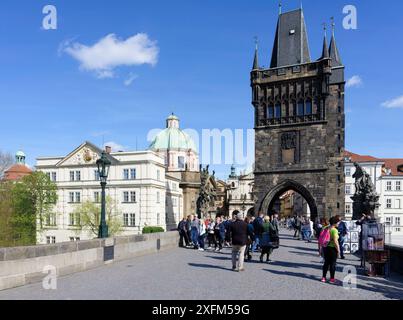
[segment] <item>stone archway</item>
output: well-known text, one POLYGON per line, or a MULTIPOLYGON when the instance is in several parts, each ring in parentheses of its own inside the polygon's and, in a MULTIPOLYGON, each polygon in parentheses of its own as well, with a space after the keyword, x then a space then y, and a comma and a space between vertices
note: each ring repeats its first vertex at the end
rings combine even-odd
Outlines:
POLYGON ((268 192, 261 204, 259 210, 259 212, 267 213, 271 212, 275 200, 279 198, 281 195, 287 191, 292 190, 300 194, 307 202, 309 206, 311 213, 311 220, 317 219, 318 215, 318 211, 315 199, 314 199, 309 191, 302 185, 292 180, 285 180, 275 186, 272 190, 268 192))

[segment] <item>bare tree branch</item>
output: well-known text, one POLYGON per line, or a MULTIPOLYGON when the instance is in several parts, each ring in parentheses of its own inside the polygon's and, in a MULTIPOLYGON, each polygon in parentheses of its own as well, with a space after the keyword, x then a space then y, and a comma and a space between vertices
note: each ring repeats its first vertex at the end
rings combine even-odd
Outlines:
POLYGON ((3 152, 0 149, 0 178, 3 176, 4 172, 7 168, 13 164, 13 158, 11 154, 3 152))

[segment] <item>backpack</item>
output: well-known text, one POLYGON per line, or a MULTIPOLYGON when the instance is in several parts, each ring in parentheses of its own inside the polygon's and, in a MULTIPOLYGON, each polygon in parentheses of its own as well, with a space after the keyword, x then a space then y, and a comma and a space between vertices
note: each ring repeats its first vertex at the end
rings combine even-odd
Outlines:
POLYGON ((324 229, 321 232, 318 240, 320 247, 325 248, 329 245, 331 239, 330 238, 330 228, 328 227, 324 229))

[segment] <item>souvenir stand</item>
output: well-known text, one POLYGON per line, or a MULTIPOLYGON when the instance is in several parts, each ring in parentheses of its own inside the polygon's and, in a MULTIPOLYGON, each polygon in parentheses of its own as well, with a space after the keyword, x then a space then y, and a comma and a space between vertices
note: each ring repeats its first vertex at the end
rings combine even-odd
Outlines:
POLYGON ((390 252, 386 249, 385 244, 385 225, 380 223, 374 222, 371 222, 362 224, 362 241, 363 265, 366 272, 368 276, 384 276, 389 275, 390 269, 390 252))

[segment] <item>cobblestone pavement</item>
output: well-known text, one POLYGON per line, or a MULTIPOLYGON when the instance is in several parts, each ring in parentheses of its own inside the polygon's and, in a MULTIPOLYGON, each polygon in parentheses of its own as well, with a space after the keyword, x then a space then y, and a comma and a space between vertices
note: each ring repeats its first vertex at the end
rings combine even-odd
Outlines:
MULTIPOLYGON (((271 264, 257 262, 258 258, 256 253, 253 262, 246 264, 246 271, 241 273, 231 271, 230 249, 225 249, 223 253, 201 252, 188 249, 175 249, 152 255, 113 264, 97 269, 75 274, 58 279, 57 290, 44 290, 41 283, 0 292, 0 299, 31 299, 86 300, 111 299, 174 300, 194 300, 198 299, 217 300, 228 300, 315 299, 380 300, 393 299, 403 299, 403 277, 393 276, 387 280, 380 278, 369 278, 358 274, 358 285, 356 290, 346 290, 342 285, 336 286, 320 283, 321 265, 316 250, 317 244, 294 240, 288 232, 284 231, 281 237, 281 248, 274 251, 271 264)), ((342 270, 346 265, 359 266, 358 258, 348 255, 346 260, 340 260, 338 266, 338 278, 342 280, 342 270)))

